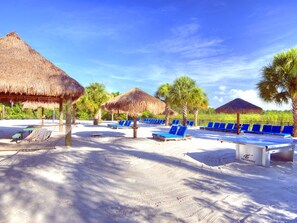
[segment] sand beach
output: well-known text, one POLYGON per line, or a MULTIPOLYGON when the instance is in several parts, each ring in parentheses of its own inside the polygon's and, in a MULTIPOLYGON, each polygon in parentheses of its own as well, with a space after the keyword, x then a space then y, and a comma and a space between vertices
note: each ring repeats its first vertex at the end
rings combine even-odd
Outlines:
MULTIPOLYGON (((133 140, 133 131, 129 129, 113 129, 107 128, 108 121, 94 127, 90 121, 79 121, 72 129, 73 146, 65 148, 63 139, 54 128, 50 143, 35 145, 28 143, 17 144, 5 139, 0 139, 0 223, 35 222, 81 222, 129 222, 239 222, 297 222, 297 168, 296 161, 292 162, 272 161, 270 168, 237 161, 235 157, 235 145, 231 143, 222 143, 216 140, 223 133, 204 131, 194 127, 188 130, 188 134, 192 136, 192 140, 161 142, 152 139, 152 131, 168 131, 169 127, 139 123, 138 138, 133 140)), ((38 124, 39 120, 0 120, 0 138, 7 138, 19 129, 30 124, 38 124)))

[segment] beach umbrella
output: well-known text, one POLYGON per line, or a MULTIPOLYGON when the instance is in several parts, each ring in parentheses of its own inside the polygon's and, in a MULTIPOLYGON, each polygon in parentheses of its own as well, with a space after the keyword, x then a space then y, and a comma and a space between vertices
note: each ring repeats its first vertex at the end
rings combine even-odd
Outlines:
POLYGON ((239 134, 240 130, 240 114, 251 113, 260 113, 263 111, 262 108, 259 107, 251 103, 239 98, 237 98, 221 106, 214 110, 218 113, 222 113, 237 114, 237 134, 239 134))
POLYGON ((22 103, 22 109, 34 109, 32 110, 40 108, 49 109, 59 108, 59 103, 51 102, 46 103, 44 102, 28 101, 22 103))
MULTIPOLYGON (((62 104, 66 102, 66 131, 71 132, 71 110, 70 108, 72 101, 80 97, 84 92, 84 88, 75 80, 69 76, 62 70, 49 61, 32 48, 19 37, 16 33, 13 32, 0 39, 0 76, 1 80, 0 85, 0 102, 18 101, 20 102, 29 101, 33 101, 49 103, 50 102, 59 103, 60 110, 60 114, 62 113, 62 104)), ((65 142, 71 140, 68 133, 66 136, 65 142)), ((62 123, 61 116, 60 116, 60 123, 62 123)))
POLYGON ((164 112, 165 108, 165 103, 158 99, 137 88, 134 88, 123 94, 111 99, 103 104, 102 108, 104 108, 108 110, 119 110, 124 112, 128 112, 129 114, 133 116, 134 125, 133 128, 133 137, 137 139, 137 116, 143 112, 145 111, 149 111, 154 114, 160 114, 164 112))
POLYGON ((13 32, 0 39, 0 76, 1 80, 0 85, 0 101, 28 101, 51 102, 55 102, 59 103, 62 98, 65 102, 68 95, 74 100, 80 97, 84 92, 84 88, 75 80, 70 77, 62 70, 49 61, 32 48, 20 38, 17 34, 13 32))

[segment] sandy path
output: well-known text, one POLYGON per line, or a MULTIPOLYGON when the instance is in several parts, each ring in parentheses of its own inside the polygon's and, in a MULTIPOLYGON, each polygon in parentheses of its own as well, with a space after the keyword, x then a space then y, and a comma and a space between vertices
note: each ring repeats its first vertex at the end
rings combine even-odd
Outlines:
POLYGON ((100 126, 78 125, 73 131, 73 147, 68 149, 58 145, 56 150, 28 152, 1 152, 0 157, 0 222, 184 222, 297 222, 297 168, 296 163, 275 162, 268 168, 235 161, 235 145, 228 143, 220 143, 214 139, 218 136, 213 133, 192 129, 188 132, 195 138, 189 141, 171 142, 160 142, 151 139, 151 132, 169 128, 161 127, 145 127, 139 128, 138 139, 132 139, 132 129, 113 130, 100 126), (95 133, 101 133, 102 137, 89 137, 95 133))

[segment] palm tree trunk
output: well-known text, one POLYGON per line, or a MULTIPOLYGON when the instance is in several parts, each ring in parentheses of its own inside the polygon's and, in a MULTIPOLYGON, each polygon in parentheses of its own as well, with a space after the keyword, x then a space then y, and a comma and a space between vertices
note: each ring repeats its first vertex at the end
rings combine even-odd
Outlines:
POLYGON ((100 108, 96 114, 95 114, 93 123, 94 125, 98 125, 99 122, 101 122, 101 110, 100 108))
POLYGON ((166 102, 165 107, 165 125, 168 126, 169 124, 169 106, 166 102))
POLYGON ((183 122, 182 122, 185 127, 187 123, 187 104, 186 103, 182 106, 183 114, 183 122))
POLYGON ((72 124, 76 124, 76 112, 77 106, 75 102, 72 106, 72 124))
POLYGON ((194 110, 194 125, 195 127, 198 126, 198 111, 199 111, 196 107, 194 110))
POLYGON ((297 137, 297 97, 296 99, 292 99, 292 104, 293 120, 294 122, 293 127, 294 125, 293 132, 293 137, 297 137))

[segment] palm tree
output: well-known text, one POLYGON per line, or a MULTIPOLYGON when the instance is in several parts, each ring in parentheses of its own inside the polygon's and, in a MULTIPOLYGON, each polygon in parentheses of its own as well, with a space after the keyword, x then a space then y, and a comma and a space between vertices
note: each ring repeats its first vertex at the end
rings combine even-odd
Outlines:
POLYGON ((297 48, 291 48, 293 49, 279 53, 275 55, 272 63, 264 67, 262 73, 262 78, 257 85, 259 92, 260 96, 264 101, 269 102, 275 102, 279 104, 284 103, 282 102, 288 103, 290 100, 292 104, 292 108, 294 124, 293 136, 296 137, 297 135, 297 48))
MULTIPOLYGON (((115 97, 120 95, 120 92, 118 91, 116 92, 111 92, 111 93, 106 96, 108 96, 108 100, 112 98, 116 98, 115 97)), ((114 111, 111 111, 111 121, 114 121, 114 111)))
POLYGON ((195 84, 196 84, 194 80, 186 76, 181 76, 175 80, 171 89, 169 93, 170 99, 170 101, 177 105, 182 107, 183 115, 183 122, 182 120, 183 125, 186 125, 187 119, 187 114, 188 102, 191 101, 191 97, 192 97, 191 91, 196 87, 195 84))
POLYGON ((98 125, 98 120, 101 121, 101 106, 104 102, 108 100, 108 95, 105 90, 105 86, 101 84, 97 83, 91 83, 90 85, 85 88, 85 93, 78 101, 78 107, 82 108, 83 107, 87 110, 94 115, 94 125, 98 125))
POLYGON ((189 105, 192 109, 193 107, 194 119, 194 125, 197 126, 198 124, 198 113, 200 109, 204 109, 208 107, 208 103, 207 96, 200 87, 196 87, 192 90, 191 94, 192 94, 191 100, 189 101, 189 105))
POLYGON ((165 103, 165 125, 168 126, 169 124, 169 112, 170 107, 169 102, 170 104, 170 99, 169 94, 172 87, 169 83, 165 83, 165 84, 160 85, 156 93, 155 92, 155 97, 156 97, 164 101, 165 103))

